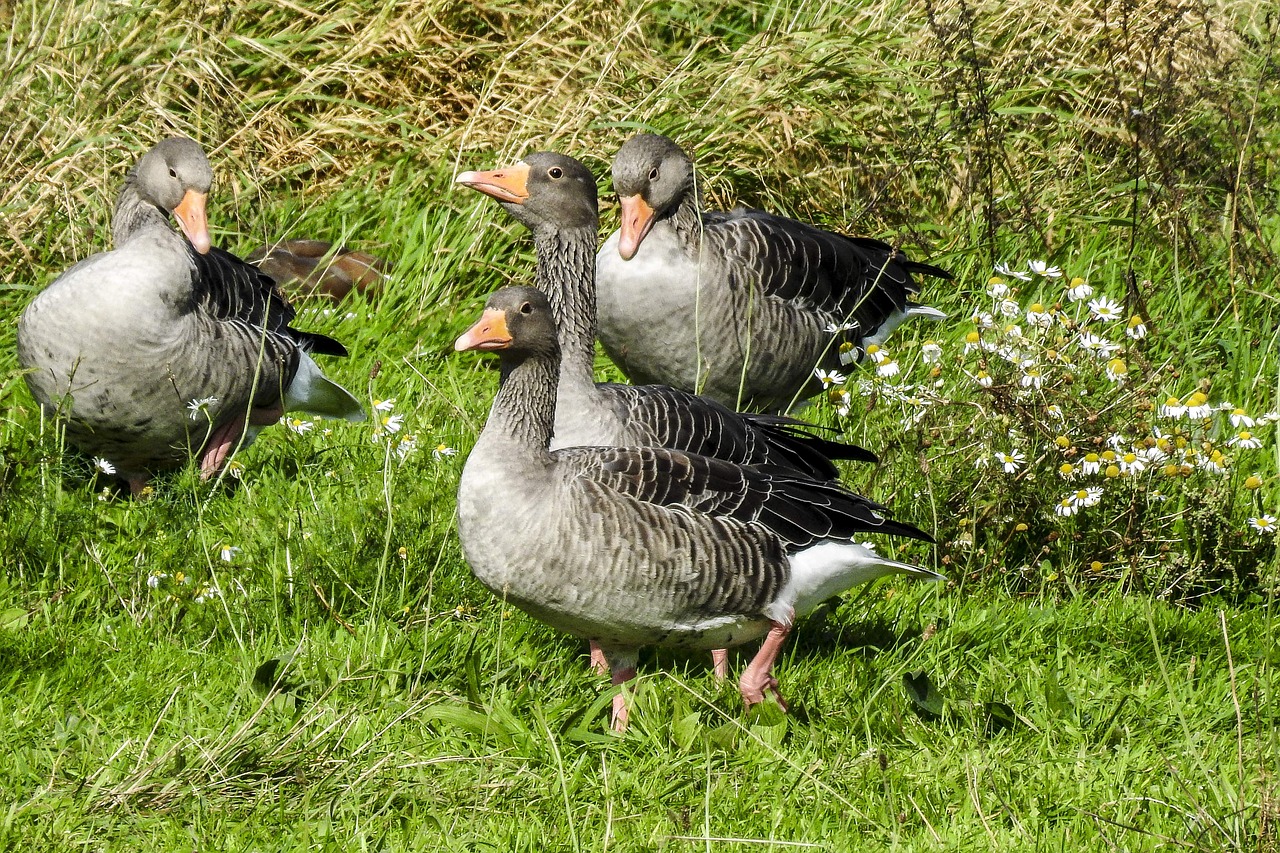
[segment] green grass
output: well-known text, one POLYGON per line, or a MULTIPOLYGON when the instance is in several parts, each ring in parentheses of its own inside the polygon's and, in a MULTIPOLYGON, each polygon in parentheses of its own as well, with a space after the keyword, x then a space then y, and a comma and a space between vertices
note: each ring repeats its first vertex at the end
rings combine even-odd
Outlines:
MULTIPOLYGON (((1057 467, 1122 431, 1130 438, 1176 427, 1154 409, 1198 389, 1256 415, 1280 408, 1275 259, 1277 248, 1275 23, 1248 4, 1076 3, 1046 21, 1042 3, 870 3, 847 9, 800 3, 505 4, 141 5, 54 3, 0 7, 11 36, 0 51, 0 172, 0 315, 9 329, 32 292, 106 242, 113 193, 130 161, 163 133, 189 132, 210 147, 217 176, 210 212, 216 240, 241 252, 286 234, 338 240, 385 255, 392 275, 378 299, 305 309, 299 325, 339 337, 353 354, 324 368, 371 404, 391 397, 418 449, 401 460, 371 424, 269 430, 238 458, 242 477, 202 484, 191 467, 159 479, 151 501, 129 501, 61 445, 21 382, 10 334, 0 353, 0 849, 306 850, 1280 849, 1276 683, 1279 569, 1274 538, 1253 532, 1247 520, 1280 507, 1280 451, 1271 425, 1259 450, 1231 450, 1224 418, 1184 432, 1230 454, 1229 474, 1117 479, 1099 506, 1059 519, 1057 467), (497 384, 492 366, 450 347, 494 288, 531 277, 530 242, 492 203, 451 188, 456 169, 490 167, 542 146, 578 155, 603 177, 612 151, 640 125, 670 132, 696 153, 710 202, 759 204, 843 229, 897 240, 957 275, 923 294, 952 320, 902 329, 888 344, 907 382, 938 398, 913 424, 882 381, 842 419, 821 399, 807 413, 882 454, 882 466, 848 468, 846 481, 938 535, 939 547, 900 552, 948 574, 947 585, 884 584, 848 595, 801 624, 778 670, 794 713, 742 713, 735 688, 715 685, 702 658, 646 657, 626 738, 606 734, 609 686, 585 671, 584 649, 489 596, 462 562, 453 523, 456 480, 497 384), (1000 357, 962 350, 996 262, 1058 264, 1150 321, 1149 338, 1125 344, 1128 384, 1113 387, 1090 362, 1029 397, 1000 357), (1029 461, 1015 476, 974 462, 1008 446, 1012 429, 1029 461), (921 353, 928 338, 945 348, 937 388, 921 353), (997 378, 985 391, 967 376, 981 369, 997 378)), ((1034 277, 1013 294, 1021 307, 1062 300, 1063 282, 1034 277)), ((1070 350, 1060 330, 1036 346, 1070 350)))

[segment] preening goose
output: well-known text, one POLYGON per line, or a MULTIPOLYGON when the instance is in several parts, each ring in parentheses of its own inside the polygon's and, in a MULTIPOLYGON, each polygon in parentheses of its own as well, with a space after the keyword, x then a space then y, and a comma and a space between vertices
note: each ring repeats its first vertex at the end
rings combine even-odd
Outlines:
POLYGON ((325 297, 335 302, 341 301, 353 290, 362 295, 371 296, 377 293, 386 277, 384 260, 367 253, 355 251, 320 240, 295 238, 282 240, 274 244, 257 248, 246 257, 247 262, 256 266, 273 279, 283 291, 298 297, 325 297))
POLYGON ((72 267, 36 296, 18 321, 18 355, 33 396, 47 413, 65 419, 67 441, 87 454, 107 459, 136 495, 154 472, 179 466, 193 454, 200 454, 202 476, 216 474, 237 444, 290 409, 355 421, 365 417, 358 400, 324 376, 308 352, 346 356, 343 346, 329 337, 291 329, 294 312, 267 276, 229 253, 211 247, 204 208, 213 173, 204 151, 191 139, 170 137, 145 154, 126 177, 113 213, 114 250, 91 256, 72 267), (183 233, 169 227, 169 213, 174 214, 183 233))
MULTIPOLYGON (((638 650, 648 644, 690 649, 726 648, 766 637, 738 684, 747 705, 761 701, 766 690, 782 700, 771 669, 796 615, 857 584, 896 572, 936 581, 937 573, 880 557, 857 542, 870 533, 891 534, 932 541, 914 526, 888 519, 882 507, 833 483, 798 477, 768 466, 741 465, 675 450, 652 447, 579 447, 549 450, 555 417, 559 350, 555 321, 546 298, 536 289, 515 286, 493 294, 481 319, 454 343, 457 350, 495 351, 500 357, 501 383, 487 422, 464 466, 458 493, 459 534, 465 557, 477 578, 495 594, 555 628, 599 643, 607 658, 615 685, 634 677, 638 650)), ((614 728, 626 726, 626 704, 621 694, 614 701, 614 728)))
POLYGON ((887 244, 869 238, 851 238, 758 210, 739 208, 729 212, 702 212, 691 159, 673 141, 655 134, 639 134, 622 145, 613 164, 614 185, 621 204, 622 227, 606 241, 598 256, 599 334, 606 351, 633 382, 658 382, 705 394, 732 406, 781 411, 821 390, 814 368, 834 369, 860 356, 865 346, 881 342, 898 324, 914 314, 941 318, 941 313, 909 301, 918 291, 915 274, 951 278, 940 268, 912 261, 887 244))

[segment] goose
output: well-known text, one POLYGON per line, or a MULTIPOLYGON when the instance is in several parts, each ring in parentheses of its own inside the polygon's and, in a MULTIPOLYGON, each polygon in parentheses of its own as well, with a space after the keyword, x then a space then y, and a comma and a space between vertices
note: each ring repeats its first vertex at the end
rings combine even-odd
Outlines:
POLYGON ((369 296, 376 294, 385 278, 385 261, 368 253, 350 250, 323 240, 300 238, 292 238, 254 249, 245 259, 271 277, 282 290, 297 297, 323 296, 339 303, 353 289, 359 294, 369 296))
MULTIPOLYGON (((738 414, 715 400, 660 385, 633 386, 595 382, 593 372, 595 337, 595 255, 598 233, 597 182, 588 168, 576 159, 556 152, 535 152, 516 164, 492 171, 465 171, 455 181, 493 198, 533 234, 536 253, 536 287, 548 296, 556 322, 562 355, 552 449, 576 446, 660 446, 711 456, 731 462, 769 464, 793 469, 798 474, 829 480, 839 476, 832 458, 877 462, 875 455, 859 447, 837 443, 805 431, 800 421, 775 416, 738 414)), ((714 650, 713 661, 717 678, 727 674, 727 659, 723 650, 714 650)), ((592 647, 592 666, 603 673, 603 662, 598 650, 592 647)))
POLYGON ((66 440, 86 454, 104 459, 138 496, 155 472, 177 467, 198 453, 203 478, 217 474, 238 442, 251 440, 263 426, 276 422, 286 410, 356 421, 365 417, 360 404, 348 391, 325 377, 309 353, 346 356, 346 348, 331 338, 290 328, 295 313, 268 276, 238 258, 211 245, 204 208, 213 173, 207 157, 197 142, 178 136, 161 141, 139 159, 123 183, 112 217, 114 250, 95 254, 71 267, 37 295, 22 313, 18 325, 18 354, 30 392, 46 414, 64 419, 66 440), (181 234, 169 227, 170 213, 176 218, 181 234))
POLYGON ((943 318, 942 312, 909 301, 919 290, 915 275, 951 278, 943 269, 913 261, 888 244, 873 239, 847 237, 760 210, 740 208, 727 212, 702 211, 691 158, 668 137, 647 133, 630 138, 617 153, 611 170, 621 209, 621 228, 606 240, 597 259, 599 335, 606 352, 632 381, 696 390, 731 406, 782 412, 822 389, 814 369, 835 370, 859 357, 870 344, 880 344, 897 325, 912 316, 943 318))
MULTIPOLYGON (((745 465, 660 447, 576 447, 552 450, 560 356, 555 317, 546 297, 534 287, 507 287, 490 296, 480 320, 455 341, 455 350, 498 353, 501 382, 485 425, 465 463, 458 490, 458 527, 463 553, 476 578, 494 594, 558 630, 600 643, 615 685, 634 678, 639 648, 654 645, 684 649, 728 648, 765 638, 740 678, 738 687, 748 707, 771 695, 786 709, 772 668, 796 617, 852 586, 894 573, 940 581, 938 573, 882 557, 858 542, 867 534, 891 534, 932 542, 931 537, 914 526, 888 518, 884 507, 830 482, 801 477, 768 465, 745 465)), ((626 729, 626 699, 620 692, 613 702, 613 728, 626 729)))

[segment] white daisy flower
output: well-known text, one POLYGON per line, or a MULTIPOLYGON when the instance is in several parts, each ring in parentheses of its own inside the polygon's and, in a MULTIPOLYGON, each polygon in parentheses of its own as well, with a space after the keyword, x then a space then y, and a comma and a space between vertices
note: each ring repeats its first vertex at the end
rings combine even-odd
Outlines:
POLYGON ((1037 390, 1041 389, 1043 382, 1043 376, 1039 370, 1033 367, 1026 370, 1020 378, 1020 385, 1025 388, 1033 388, 1037 390))
POLYGON ((1053 419, 1061 421, 1065 419, 1065 415, 1061 407, 1056 404, 1051 404, 1045 408, 1045 413, 1053 419))
POLYGON ((417 439, 415 435, 408 433, 401 435, 394 445, 394 450, 397 456, 402 461, 417 450, 417 439))
POLYGON ((103 457, 94 457, 92 463, 98 470, 105 474, 112 475, 116 474, 116 469, 114 465, 103 457))
POLYGON ((458 451, 444 443, 439 443, 432 451, 433 457, 438 460, 448 457, 456 456, 458 451))
POLYGON ((1146 456, 1133 451, 1120 455, 1118 463, 1122 473, 1130 475, 1136 475, 1141 473, 1146 469, 1147 463, 1146 456))
POLYGON ((1188 399, 1186 403, 1186 416, 1193 420, 1200 420, 1208 418, 1212 416, 1214 409, 1212 405, 1208 404, 1208 397, 1202 392, 1196 391, 1188 399))
POLYGON ((857 321, 850 321, 842 323, 832 323, 827 325, 823 330, 830 334, 837 334, 860 329, 859 325, 857 321))
MULTIPOLYGON (((1081 505, 1087 507, 1091 507, 1097 505, 1102 499, 1105 493, 1104 488, 1097 486, 1091 486, 1082 490, 1083 496, 1079 498, 1081 505)), ((1082 494, 1079 491, 1077 495, 1082 494)))
POLYGON ((1262 440, 1247 430, 1242 430, 1226 442, 1230 446, 1239 447, 1245 449, 1257 449, 1262 447, 1262 440))
POLYGON ((1061 269, 1056 266, 1049 266, 1045 261, 1039 260, 1033 260, 1028 263, 1030 272, 1048 278, 1060 278, 1063 274, 1061 269))
POLYGON ((1062 498, 1056 505, 1054 511, 1056 515, 1063 517, 1071 517, 1079 511, 1079 505, 1074 494, 1062 498))
POLYGON ((1109 381, 1117 384, 1121 383, 1126 379, 1128 372, 1128 367, 1124 360, 1119 358, 1113 358, 1107 364, 1105 371, 1106 376, 1109 381))
POLYGON ((1082 349, 1100 359, 1108 359, 1118 350, 1119 346, 1096 334, 1084 330, 1078 335, 1077 342, 1082 349))
POLYGON ((1023 281, 1029 281, 1031 277, 1030 273, 1024 272, 1014 272, 1007 263, 997 263, 994 267, 996 273, 1023 281))
POLYGON ((1174 419, 1180 418, 1186 413, 1187 408, 1178 397, 1169 396, 1160 408, 1160 414, 1164 417, 1174 419))
POLYGON ((1005 473, 1016 473, 1022 466, 1025 462, 1025 456, 1019 451, 1015 449, 1008 452, 998 452, 994 454, 994 458, 997 463, 1001 465, 1005 473))
POLYGON ((931 365, 940 362, 942 357, 943 351, 941 346, 935 341, 931 340, 926 340, 921 347, 921 356, 923 363, 931 365))
POLYGON ((1005 299, 1000 301, 997 307, 1000 313, 1005 317, 1011 317, 1018 316, 1021 312, 1021 308, 1015 300, 1005 299))
POLYGON ((375 400, 373 404, 373 409, 377 411, 386 412, 391 411, 394 407, 396 402, 396 398, 391 398, 384 400, 375 400))
POLYGON ((1108 322, 1120 319, 1122 315, 1122 306, 1105 295, 1102 295, 1088 303, 1089 312, 1096 319, 1108 322))
POLYGON ((218 399, 215 395, 203 398, 195 399, 188 402, 187 406, 192 420, 197 420, 200 414, 207 412, 208 408, 218 403, 218 399))
POLYGON ((1097 474, 1101 469, 1101 460, 1098 454, 1092 452, 1085 455, 1081 463, 1081 469, 1086 476, 1097 474))
POLYGON ((284 416, 281 421, 288 429, 298 434, 304 434, 314 428, 315 422, 295 417, 284 416))
POLYGON ((993 378, 988 372, 980 370, 973 377, 980 387, 988 388, 993 385, 993 378))
POLYGON ((1268 514, 1264 514, 1257 517, 1249 518, 1248 523, 1254 530, 1260 533, 1275 533, 1277 529, 1277 520, 1275 516, 1268 514))
POLYGON ((1053 324, 1053 315, 1048 311, 1044 307, 1041 303, 1033 303, 1027 310, 1026 315, 1026 319, 1029 325, 1036 328, 1045 329, 1051 328, 1053 324))
POLYGON ((998 278, 993 278, 989 281, 987 291, 988 295, 997 300, 1003 300, 1009 295, 1010 289, 1008 285, 1002 280, 998 278))
POLYGON ((1071 281, 1067 292, 1068 300, 1074 303, 1089 299, 1094 293, 1093 288, 1081 278, 1076 278, 1071 281))
POLYGON ((231 562, 234 558, 241 550, 241 548, 224 544, 220 544, 215 548, 219 553, 221 561, 231 562))
POLYGON ((1147 328, 1142 318, 1137 315, 1133 315, 1126 324, 1125 334, 1132 339, 1136 340, 1140 340, 1146 337, 1147 333, 1147 328))
POLYGON ((1233 427, 1238 427, 1251 428, 1255 426, 1255 419, 1251 418, 1242 408, 1234 408, 1228 416, 1233 427))
POLYGON ((829 371, 819 368, 815 370, 815 376, 821 383, 824 388, 842 385, 847 381, 847 377, 839 372, 834 370, 829 371))

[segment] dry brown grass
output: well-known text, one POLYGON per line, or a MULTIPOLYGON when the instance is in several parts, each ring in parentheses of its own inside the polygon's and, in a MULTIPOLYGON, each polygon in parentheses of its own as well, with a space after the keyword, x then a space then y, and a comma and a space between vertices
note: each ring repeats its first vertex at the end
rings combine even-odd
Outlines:
POLYGON ((54 1, 7 8, 10 37, 0 58, 0 78, 12 81, 0 95, 0 218, 0 265, 8 282, 29 283, 31 265, 57 267, 103 244, 113 191, 128 162, 158 137, 175 132, 193 135, 215 150, 222 217, 247 217, 277 194, 321 196, 339 187, 385 183, 390 162, 410 161, 423 181, 393 189, 432 201, 427 179, 454 167, 489 163, 551 145, 584 156, 599 173, 630 129, 644 124, 671 133, 699 154, 712 200, 770 205, 867 233, 902 232, 939 248, 983 244, 993 257, 1002 238, 1021 234, 1052 252, 1090 223, 1135 217, 1147 232, 1203 253, 1245 244, 1254 255, 1269 251, 1261 229, 1277 207, 1262 174, 1275 163, 1275 141, 1260 136, 1277 105, 1264 95, 1275 24, 1245 0, 1081 0, 1052 10, 1037 0, 887 0, 842 10, 816 5, 554 3, 214 3, 54 1), (1148 182, 1134 205, 1133 179, 1148 182))

